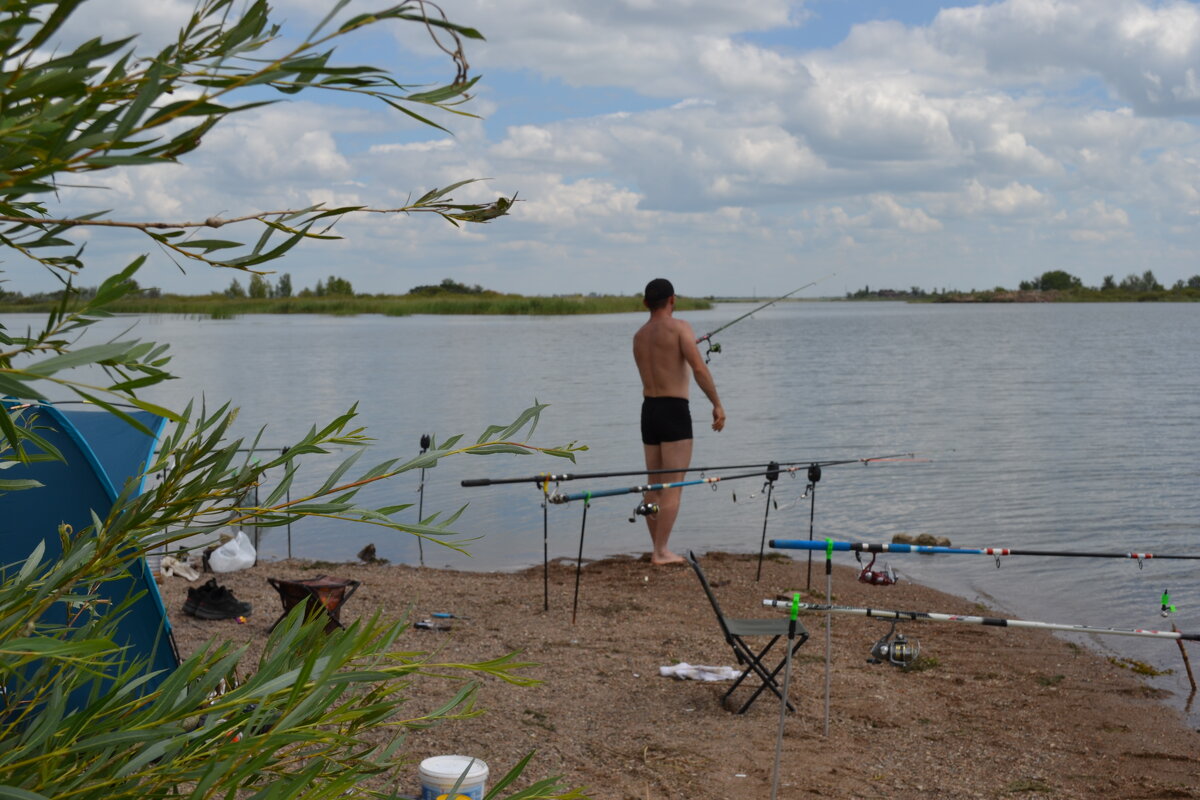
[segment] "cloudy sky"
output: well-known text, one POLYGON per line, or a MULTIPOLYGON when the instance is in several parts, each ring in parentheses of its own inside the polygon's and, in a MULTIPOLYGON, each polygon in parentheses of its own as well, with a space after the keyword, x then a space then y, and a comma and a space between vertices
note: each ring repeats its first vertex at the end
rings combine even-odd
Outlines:
MULTIPOLYGON (((773 295, 835 271, 836 275, 804 295, 836 294, 862 287, 1007 288, 1049 269, 1066 269, 1091 285, 1151 268, 1163 284, 1200 273, 1200 3, 1144 0, 1010 0, 972 4, 900 0, 767 0, 444 0, 450 18, 480 29, 488 41, 469 45, 468 59, 483 79, 471 108, 481 119, 438 116, 456 135, 418 126, 386 108, 313 94, 230 119, 181 165, 103 177, 104 191, 63 195, 75 208, 116 208, 122 218, 178 220, 324 201, 389 206, 430 188, 473 177, 490 179, 455 196, 470 201, 520 192, 512 216, 459 231, 433 216, 346 221, 340 226, 346 241, 311 245, 274 269, 290 272, 298 289, 332 273, 350 279, 357 291, 399 292, 448 277, 498 290, 534 294, 582 292, 635 293, 653 276, 671 277, 682 295, 773 295)), ((344 42, 343 62, 387 65, 403 80, 426 82, 448 78, 451 69, 414 25, 392 25, 344 42)), ((179 0, 92 0, 71 30, 116 37, 136 31, 151 48, 192 8, 179 0)), ((191 267, 186 275, 155 252, 141 283, 192 294, 226 287, 230 273, 191 267)), ((94 274, 150 247, 143 239, 90 235, 94 274)), ((277 11, 292 34, 306 32, 329 0, 278 0, 277 11)), ((45 279, 9 262, 10 289, 49 288, 45 279)))

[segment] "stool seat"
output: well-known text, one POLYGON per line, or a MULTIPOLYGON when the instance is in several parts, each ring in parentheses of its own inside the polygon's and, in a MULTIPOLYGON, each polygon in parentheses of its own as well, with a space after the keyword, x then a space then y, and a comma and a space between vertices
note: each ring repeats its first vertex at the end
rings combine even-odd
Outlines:
POLYGON ((340 609, 361 584, 359 581, 320 575, 314 578, 298 580, 290 580, 275 578, 266 578, 279 594, 283 609, 282 614, 272 625, 272 630, 281 622, 296 605, 302 604, 306 605, 306 617, 311 618, 322 613, 330 617, 324 629, 327 633, 344 626, 340 620, 340 609))

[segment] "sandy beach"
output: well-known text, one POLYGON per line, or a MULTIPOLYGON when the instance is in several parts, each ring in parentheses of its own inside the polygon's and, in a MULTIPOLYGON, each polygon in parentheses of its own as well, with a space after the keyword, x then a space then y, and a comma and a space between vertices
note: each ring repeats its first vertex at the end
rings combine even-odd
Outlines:
MULTIPOLYGON (((780 703, 766 693, 744 714, 732 713, 719 703, 728 684, 660 676, 660 667, 685 663, 733 667, 734 661, 694 573, 687 566, 653 567, 646 558, 609 559, 584 565, 576 623, 572 623, 575 564, 553 563, 549 572, 549 611, 544 610, 542 566, 514 573, 468 573, 400 566, 280 561, 214 577, 255 608, 247 622, 198 620, 180 611, 189 584, 180 578, 162 578, 163 594, 185 656, 214 636, 249 642, 253 659, 282 606, 267 578, 302 579, 324 574, 362 581, 342 612, 343 622, 377 612, 418 622, 437 612, 455 615, 446 631, 409 627, 399 646, 431 653, 438 661, 479 661, 518 651, 540 684, 525 688, 485 679, 478 697, 485 714, 409 735, 412 776, 399 776, 399 790, 417 792, 416 763, 426 756, 461 752, 487 761, 495 778, 533 749, 528 778, 555 775, 603 800, 685 797, 701 800, 770 796, 780 703)), ((888 630, 883 621, 834 615, 829 733, 825 736, 825 616, 807 613, 800 618, 812 636, 794 658, 790 695, 797 709, 785 723, 779 796, 847 798, 1200 798, 1200 735, 1135 674, 1084 648, 1041 631, 925 622, 898 626, 921 646, 918 670, 867 663, 871 645, 888 630)), ((804 588, 805 568, 790 559, 769 557, 757 582, 755 557, 714 553, 700 557, 727 615, 750 618, 781 613, 761 606, 762 599, 804 588)), ((909 583, 883 587, 860 583, 851 568, 834 567, 834 603, 966 614, 990 613, 978 604, 909 583)), ((453 694, 453 684, 419 681, 406 714, 433 708, 453 694)), ((824 577, 814 575, 812 602, 824 601, 824 577)), ((739 689, 733 698, 744 701, 751 690, 739 689)))

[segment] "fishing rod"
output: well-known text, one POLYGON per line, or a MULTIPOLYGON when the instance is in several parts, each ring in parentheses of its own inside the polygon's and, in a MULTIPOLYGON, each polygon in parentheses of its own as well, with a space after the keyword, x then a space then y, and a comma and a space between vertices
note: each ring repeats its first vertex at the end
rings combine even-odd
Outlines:
POLYGON ((910 452, 863 458, 816 461, 808 460, 774 461, 735 465, 631 470, 587 473, 540 473, 536 475, 510 478, 488 478, 466 479, 460 482, 462 487, 478 487, 507 484, 530 483, 538 484, 555 483, 583 479, 593 479, 686 472, 712 472, 739 469, 766 468, 774 463, 782 466, 800 468, 814 465, 822 467, 861 463, 865 465, 874 462, 915 459, 915 453, 910 452))
MULTIPOLYGON (((596 498, 637 493, 643 493, 703 484, 715 484, 725 480, 733 480, 754 477, 764 477, 771 473, 765 470, 760 470, 753 472, 722 476, 712 476, 691 480, 641 485, 637 486, 611 489, 570 493, 553 493, 548 496, 549 502, 557 504, 563 504, 578 500, 589 501, 596 498)), ((780 470, 780 472, 792 470, 780 470)))
POLYGON ((697 345, 703 342, 708 342, 705 358, 705 362, 708 363, 711 353, 721 353, 721 344, 712 341, 711 337, 759 311, 829 278, 837 273, 833 272, 765 303, 727 323, 695 339, 697 345))
MULTIPOLYGON (((1041 550, 990 547, 984 548, 966 548, 898 543, 879 543, 831 541, 832 550, 874 553, 909 553, 939 555, 944 554, 982 555, 995 557, 998 563, 1001 557, 1012 556, 1026 556, 1135 559, 1141 564, 1144 560, 1155 559, 1200 560, 1200 555, 1104 552, 1041 550)), ((814 541, 783 539, 772 539, 769 544, 773 548, 818 551, 827 549, 827 542, 823 540, 814 541)))
MULTIPOLYGON (((1038 629, 1104 635, 1116 635, 1184 641, 1200 641, 1200 633, 1191 633, 1145 629, 1125 629, 1042 622, 1038 621, 969 615, 957 615, 944 613, 891 610, 823 604, 799 603, 799 610, 807 611, 848 614, 875 618, 896 620, 956 622, 989 626, 1038 629)), ((767 607, 792 608, 793 600, 765 599, 761 602, 767 607)))
POLYGON ((788 699, 792 669, 793 644, 798 626, 799 593, 794 593, 791 606, 785 655, 785 666, 783 687, 781 701, 780 717, 775 746, 775 753, 772 776, 772 786, 770 800, 777 800, 780 772, 783 739, 786 716, 789 704, 788 699))

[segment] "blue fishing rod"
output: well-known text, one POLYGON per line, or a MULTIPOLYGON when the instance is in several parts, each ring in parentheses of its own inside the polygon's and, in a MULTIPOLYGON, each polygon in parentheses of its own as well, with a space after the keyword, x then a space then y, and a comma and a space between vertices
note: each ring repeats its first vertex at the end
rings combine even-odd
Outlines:
POLYGON ((721 345, 711 340, 714 335, 749 317, 757 312, 827 279, 835 275, 835 272, 826 275, 765 303, 727 323, 697 338, 695 343, 698 345, 703 342, 707 342, 707 349, 705 355, 705 362, 708 363, 712 353, 721 353, 721 345))
MULTIPOLYGON (((1024 556, 1090 558, 1108 558, 1137 560, 1140 564, 1146 560, 1155 559, 1200 560, 1200 555, 1151 553, 1147 552, 1103 552, 1025 549, 997 547, 969 548, 901 543, 881 543, 829 541, 833 551, 877 553, 899 553, 937 555, 982 555, 994 557, 998 564, 1001 557, 1024 556)), ((786 539, 774 539, 770 541, 771 548, 816 551, 826 550, 828 542, 786 539)))

